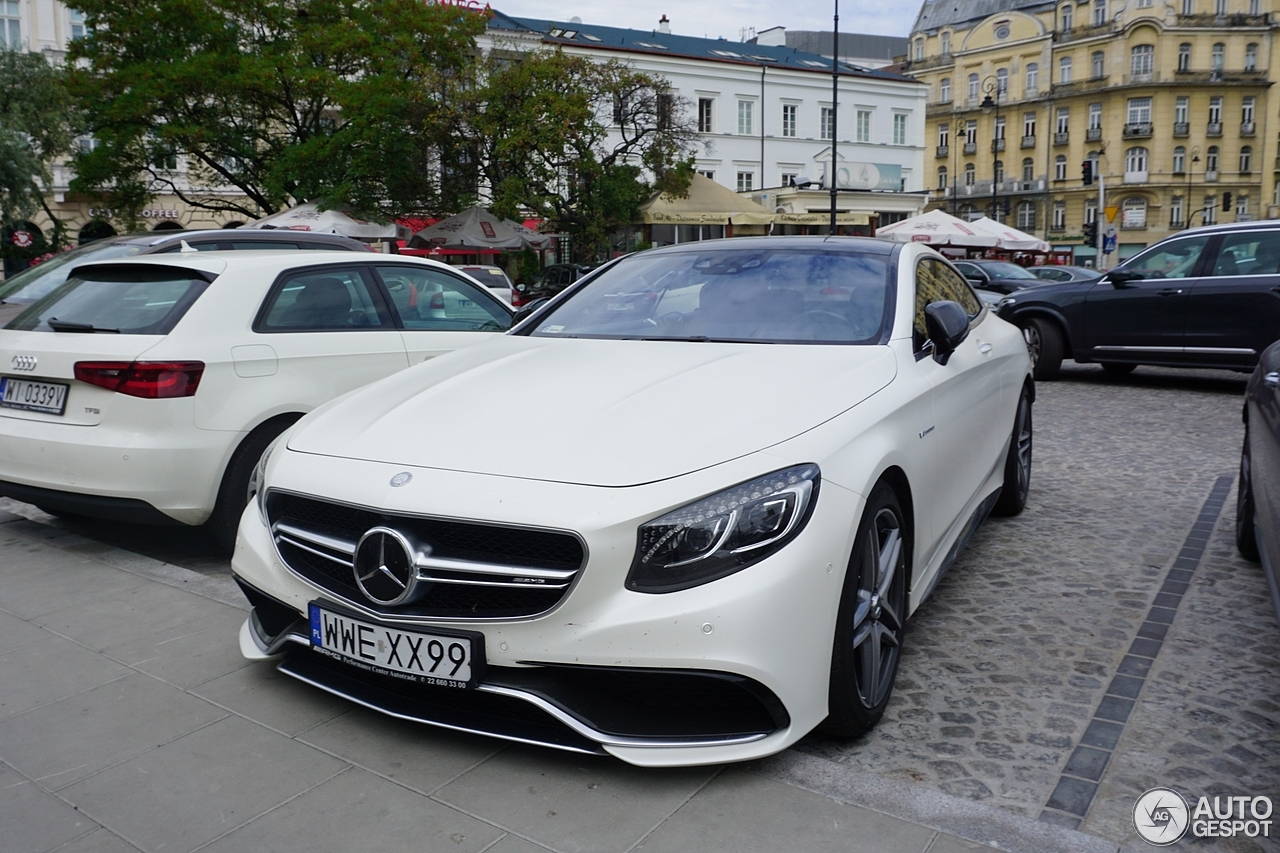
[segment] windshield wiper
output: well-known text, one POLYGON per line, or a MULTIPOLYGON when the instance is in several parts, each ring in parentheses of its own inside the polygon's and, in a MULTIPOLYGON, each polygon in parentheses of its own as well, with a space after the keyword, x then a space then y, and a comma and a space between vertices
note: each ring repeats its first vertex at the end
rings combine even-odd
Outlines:
POLYGON ((58 332, 95 333, 114 333, 119 334, 121 330, 112 328, 100 328, 90 324, 67 321, 61 321, 56 318, 50 318, 45 321, 51 330, 58 332))

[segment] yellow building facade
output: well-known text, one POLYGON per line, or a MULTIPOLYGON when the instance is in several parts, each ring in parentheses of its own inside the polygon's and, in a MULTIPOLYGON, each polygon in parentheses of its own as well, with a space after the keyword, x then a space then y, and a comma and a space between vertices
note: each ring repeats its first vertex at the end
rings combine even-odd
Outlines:
POLYGON ((1077 263, 1098 264, 1094 247, 1084 245, 1084 224, 1098 218, 1104 233, 1114 227, 1117 249, 1103 259, 1107 268, 1182 228, 1209 223, 1280 217, 1279 105, 1270 80, 1272 47, 1271 0, 1096 0, 1031 3, 1007 0, 925 0, 910 38, 906 72, 930 86, 926 117, 926 171, 933 178, 930 209, 941 208, 962 218, 994 215, 1059 247, 1073 249, 1077 263), (1105 184, 1105 210, 1098 213, 1099 186, 1084 184, 1085 160, 1105 184))

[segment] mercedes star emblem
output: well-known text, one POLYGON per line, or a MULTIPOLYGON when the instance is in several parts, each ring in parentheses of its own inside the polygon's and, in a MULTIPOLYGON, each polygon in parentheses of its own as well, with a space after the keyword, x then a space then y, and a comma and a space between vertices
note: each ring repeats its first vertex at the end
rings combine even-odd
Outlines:
POLYGON ((403 486, 412 480, 412 474, 408 472, 400 472, 392 477, 390 480, 390 486, 397 488, 403 486))
POLYGON ((378 604, 389 606, 407 602, 414 593, 417 582, 417 570, 414 556, 415 550, 404 536, 396 530, 384 527, 374 527, 365 533, 357 545, 354 557, 354 572, 356 583, 367 598, 378 604))
POLYGON ((38 363, 37 357, 30 355, 16 355, 12 357, 11 365, 11 369, 18 371, 34 371, 38 363))

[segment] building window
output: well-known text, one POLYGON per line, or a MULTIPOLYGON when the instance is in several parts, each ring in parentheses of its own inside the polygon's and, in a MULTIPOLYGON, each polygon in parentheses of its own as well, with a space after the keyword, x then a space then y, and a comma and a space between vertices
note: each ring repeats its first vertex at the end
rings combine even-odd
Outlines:
POLYGON ((1107 24, 1107 5, 1106 0, 1094 0, 1093 7, 1093 26, 1101 26, 1107 24))
POLYGON ((1248 197, 1243 195, 1237 197, 1236 211, 1237 221, 1249 221, 1249 201, 1248 197))
POLYGON ((699 174, 709 179, 714 181, 716 174, 714 170, 699 170, 699 174))
POLYGON ((1252 16, 1258 16, 1260 12, 1260 0, 1250 0, 1249 5, 1249 14, 1252 16))
POLYGON ((1222 43, 1215 43, 1212 48, 1211 61, 1211 70, 1219 72, 1223 70, 1224 64, 1224 57, 1225 45, 1222 43))
POLYGON ((946 123, 942 123, 938 125, 937 145, 942 148, 947 148, 949 145, 949 125, 946 123))
POLYGON ((700 98, 698 104, 698 131, 702 133, 711 133, 713 129, 713 99, 709 98, 700 98))
POLYGON ((798 106, 793 104, 784 104, 782 107, 782 126, 781 135, 784 137, 796 137, 796 132, 798 106))
POLYGON ((1017 227, 1020 229, 1034 229, 1036 225, 1035 205, 1033 202, 1025 201, 1019 204, 1017 208, 1017 227))
POLYGON ((924 39, 917 39, 914 46, 915 48, 915 60, 920 61, 924 59, 924 39))
POLYGON ((20 0, 0 0, 0 47, 6 47, 12 50, 22 50, 20 15, 20 0))
POLYGON ((973 186, 975 183, 975 165, 970 163, 965 165, 965 176, 964 181, 966 186, 973 186))
POLYGON ((968 76, 968 98, 975 101, 979 98, 979 74, 973 73, 968 76))
POLYGON ((871 141, 871 123, 872 115, 871 111, 865 110, 858 110, 856 114, 856 141, 866 143, 871 141))
POLYGON ((1124 200, 1122 206, 1122 227, 1131 228, 1146 228, 1146 199, 1132 197, 1124 200))
POLYGON ((1137 8, 1150 8, 1153 4, 1153 0, 1137 0, 1137 8))
POLYGON ((1244 70, 1248 72, 1256 71, 1257 67, 1257 53, 1258 45, 1255 43, 1251 43, 1246 46, 1244 65, 1244 70))
POLYGON ((1176 98, 1175 111, 1175 124, 1188 124, 1189 97, 1185 96, 1180 96, 1176 98))
POLYGON ((1213 174, 1212 180, 1216 180, 1216 173, 1218 172, 1219 158, 1219 150, 1217 146, 1210 146, 1207 151, 1205 160, 1206 180, 1210 180, 1209 173, 1213 174))
POLYGON ((945 32, 940 35, 941 52, 943 57, 948 57, 951 52, 951 35, 949 32, 945 32))
POLYGON ((905 145, 907 141, 907 122, 908 116, 904 114, 895 114, 893 117, 893 144, 898 145, 905 145))
POLYGON ((1066 206, 1064 201, 1055 201, 1053 205, 1052 214, 1052 228, 1055 230, 1064 230, 1066 226, 1066 206))
POLYGON ((1007 97, 1008 89, 1008 69, 1002 68, 996 71, 997 92, 998 100, 1002 101, 1007 97))
POLYGON ((785 172, 781 174, 781 186, 786 187, 792 187, 796 184, 798 173, 791 173, 785 172))
POLYGON ((1066 32, 1071 30, 1073 26, 1073 6, 1069 4, 1062 6, 1061 13, 1062 31, 1066 32))
POLYGON ((966 144, 976 144, 976 128, 977 124, 976 120, 970 120, 966 122, 965 131, 965 140, 966 144))
POLYGON ((76 40, 84 37, 87 31, 85 19, 83 12, 72 8, 68 8, 69 35, 71 40, 76 40))
POLYGON ((1191 55, 1192 45, 1189 43, 1183 43, 1179 46, 1177 70, 1181 72, 1186 72, 1190 71, 1191 65, 1191 55))
POLYGON ((161 142, 157 144, 155 148, 152 152, 152 161, 151 165, 154 170, 164 172, 173 172, 178 170, 178 163, 177 154, 169 144, 161 142))
POLYGON ((1203 208, 1203 223, 1207 225, 1216 224, 1217 204, 1215 196, 1205 196, 1203 208))
POLYGON ((951 82, 950 78, 942 78, 940 82, 940 102, 946 103, 951 101, 951 82))
POLYGON ((1148 170, 1148 150, 1139 146, 1127 150, 1125 160, 1125 181, 1145 181, 1148 170))
POLYGON ((1033 138, 1036 134, 1036 113, 1025 113, 1024 117, 1023 138, 1033 138))
POLYGON ((1068 56, 1060 58, 1059 64, 1059 84, 1065 84, 1070 83, 1072 78, 1072 58, 1068 56))
POLYGON ((1038 63, 1028 63, 1026 67, 1026 91, 1028 95, 1033 95, 1037 92, 1038 86, 1038 63))
POLYGON ((1194 0, 1182 0, 1182 15, 1190 15, 1194 14, 1194 0))
POLYGON ((1210 100, 1208 115, 1208 119, 1209 123, 1220 124, 1222 120, 1222 108, 1223 100, 1221 96, 1212 96, 1210 100))
POLYGON ((1056 133, 1067 133, 1069 130, 1069 108, 1062 107, 1057 110, 1056 129, 1056 133))
POLYGON ((1239 158, 1239 172, 1243 173, 1247 173, 1251 172, 1251 161, 1252 151, 1251 146, 1243 146, 1240 151, 1239 158))
POLYGON ((1181 227, 1183 224, 1183 198, 1180 196, 1172 196, 1170 203, 1170 227, 1181 227))
POLYGON ((661 130, 669 130, 671 126, 671 121, 674 102, 674 96, 669 92, 661 92, 657 94, 656 103, 656 119, 657 127, 661 130))
POLYGON ((1097 201, 1094 199, 1086 200, 1084 221, 1086 224, 1094 222, 1097 220, 1097 201))
POLYGON ((1172 171, 1179 174, 1185 172, 1186 156, 1185 148, 1181 145, 1174 148, 1173 156, 1172 171))
POLYGON ((998 160, 994 162, 993 171, 993 179, 995 183, 1004 183, 1004 166, 1003 161, 998 160))
POLYGON ((1054 166, 1054 176, 1055 180, 1060 181, 1066 180, 1067 160, 1066 155, 1056 155, 1054 166))
POLYGON ((1024 158, 1022 165, 1022 178, 1023 182, 1030 182, 1034 180, 1034 160, 1031 158, 1024 158))
POLYGON ((1149 79, 1153 71, 1154 59, 1154 45, 1137 45, 1131 48, 1131 75, 1136 79, 1149 79))
POLYGON ((1245 96, 1242 101, 1242 105, 1241 122, 1246 124, 1254 122, 1255 104, 1255 96, 1245 96))
POLYGON ((1088 125, 1089 130, 1097 130, 1101 129, 1102 123, 1102 103, 1089 103, 1088 125))
POLYGON ((831 107, 820 107, 820 138, 826 140, 833 139, 833 127, 834 109, 831 107))
POLYGON ((1152 99, 1148 97, 1143 98, 1132 98, 1128 100, 1128 116, 1127 123, 1131 125, 1148 124, 1151 122, 1151 111, 1152 99))
POLYGON ((994 119, 993 128, 993 139, 997 140, 1001 140, 1005 139, 1005 132, 1006 120, 1004 115, 994 119))
POLYGON ((937 188, 945 190, 948 186, 948 170, 946 166, 942 166, 937 168, 937 188))
POLYGON ((1227 15, 1227 0, 1216 0, 1215 9, 1216 15, 1220 17, 1227 15))
POLYGON ((738 192, 747 192, 753 190, 754 178, 754 173, 749 171, 739 171, 736 177, 736 188, 738 192))
POLYGON ((1096 51, 1091 54, 1091 76, 1095 79, 1099 79, 1105 76, 1105 55, 1103 51, 1096 51))

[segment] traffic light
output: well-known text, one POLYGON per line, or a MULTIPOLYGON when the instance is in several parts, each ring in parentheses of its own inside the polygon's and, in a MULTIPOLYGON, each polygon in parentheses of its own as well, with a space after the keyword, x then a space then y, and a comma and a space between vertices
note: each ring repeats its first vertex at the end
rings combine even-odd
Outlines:
POLYGON ((1093 171, 1093 162, 1090 158, 1082 162, 1082 181, 1083 185, 1088 186, 1092 185, 1094 176, 1093 171))
POLYGON ((1231 209, 1232 199, 1232 192, 1224 192, 1222 195, 1222 209, 1224 213, 1229 213, 1231 209))
POLYGON ((1086 222, 1083 227, 1083 232, 1085 244, 1089 246, 1095 246, 1097 242, 1098 228, 1098 221, 1095 219, 1094 221, 1086 222))

